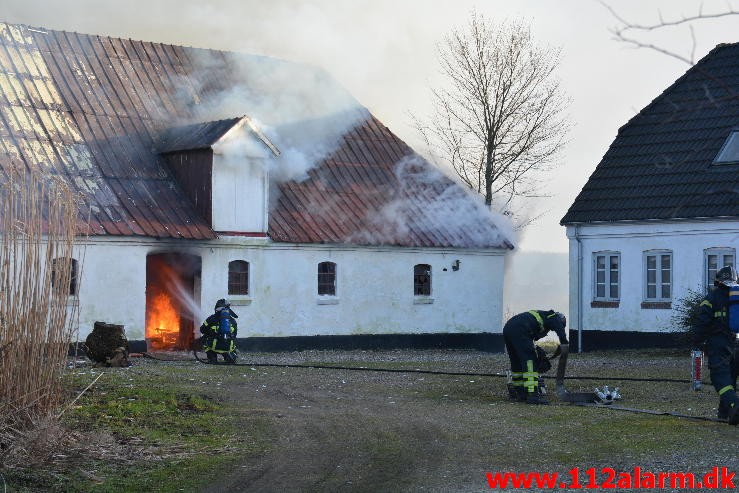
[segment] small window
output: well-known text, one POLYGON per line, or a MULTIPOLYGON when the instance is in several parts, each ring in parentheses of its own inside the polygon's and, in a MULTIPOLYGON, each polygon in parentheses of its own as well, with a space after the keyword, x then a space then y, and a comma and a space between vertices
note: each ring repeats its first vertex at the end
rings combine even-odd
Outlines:
POLYGON ((672 289, 672 253, 669 251, 651 251, 645 253, 644 259, 645 271, 645 300, 652 302, 671 301, 672 289))
POLYGON ((332 262, 322 262, 318 264, 317 277, 317 281, 318 295, 335 296, 336 294, 336 264, 332 262))
POLYGON ((714 160, 714 164, 722 164, 739 163, 739 129, 735 129, 730 133, 718 154, 714 160))
POLYGON ((57 258, 52 261, 51 283, 54 292, 66 295, 76 295, 78 287, 78 263, 76 259, 70 258, 57 258))
POLYGON ((418 264, 414 266, 414 295, 419 296, 431 296, 431 266, 427 264, 418 264))
POLYGON ((228 295, 249 295, 249 263, 242 260, 229 261, 228 270, 228 295))
POLYGON ((620 254, 617 252, 598 252, 593 255, 594 261, 594 300, 599 301, 618 301, 620 297, 620 254))
POLYGON ((717 271, 726 266, 735 266, 735 250, 731 248, 710 248, 705 251, 705 285, 707 288, 713 285, 717 271))

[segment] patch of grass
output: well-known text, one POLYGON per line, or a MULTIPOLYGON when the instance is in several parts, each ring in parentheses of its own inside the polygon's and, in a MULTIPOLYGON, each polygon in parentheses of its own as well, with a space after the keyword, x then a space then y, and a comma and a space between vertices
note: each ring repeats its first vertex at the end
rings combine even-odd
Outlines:
MULTIPOLYGON (((245 457, 264 453, 274 432, 273 423, 265 416, 254 416, 234 411, 219 392, 217 380, 230 377, 207 368, 195 373, 196 378, 186 378, 195 366, 160 364, 108 371, 64 414, 64 425, 78 436, 78 449, 61 452, 48 464, 36 464, 26 469, 14 469, 2 472, 12 491, 24 492, 39 491, 64 492, 197 491, 245 457)), ((96 376, 92 371, 69 372, 65 380, 70 393, 76 395, 96 376)))

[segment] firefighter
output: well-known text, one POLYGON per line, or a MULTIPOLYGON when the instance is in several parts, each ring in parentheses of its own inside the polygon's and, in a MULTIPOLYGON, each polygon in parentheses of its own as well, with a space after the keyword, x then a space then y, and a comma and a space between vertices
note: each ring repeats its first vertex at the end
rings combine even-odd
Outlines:
POLYGON ((503 329, 504 339, 511 365, 512 383, 511 396, 517 400, 531 404, 549 404, 541 392, 539 375, 548 369, 545 364, 551 367, 541 349, 534 345, 534 341, 543 338, 551 331, 555 331, 559 338, 560 344, 568 344, 567 336, 565 331, 566 323, 566 318, 564 314, 550 310, 531 310, 513 316, 506 324, 503 329))
POLYGON ((737 347, 736 334, 729 329, 729 289, 739 281, 736 270, 731 266, 726 266, 717 271, 714 283, 715 288, 702 300, 699 306, 694 343, 698 346, 705 343, 707 350, 711 381, 719 395, 718 418, 727 420, 730 425, 739 425, 739 400, 736 393, 736 384, 739 365, 736 354, 737 347))
POLYGON ((235 364, 237 355, 235 341, 237 334, 237 323, 235 319, 239 316, 231 310, 229 301, 220 298, 215 304, 214 313, 207 318, 200 328, 200 332, 203 334, 202 339, 203 346, 209 363, 217 363, 218 357, 220 353, 226 363, 235 364))

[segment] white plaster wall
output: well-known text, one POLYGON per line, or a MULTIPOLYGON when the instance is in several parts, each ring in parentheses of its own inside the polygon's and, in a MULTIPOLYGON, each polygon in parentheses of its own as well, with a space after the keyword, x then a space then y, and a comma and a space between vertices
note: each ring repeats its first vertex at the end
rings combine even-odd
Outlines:
POLYGON ((266 208, 268 197, 267 176, 264 165, 260 159, 239 157, 230 159, 222 154, 214 154, 213 160, 212 191, 212 215, 213 229, 217 231, 244 232, 266 232, 267 224, 266 208))
POLYGON ((82 276, 79 295, 80 339, 84 339, 96 320, 125 325, 129 340, 144 339, 146 271, 146 256, 153 253, 176 252, 198 255, 202 258, 201 319, 210 314, 216 299, 228 297, 239 316, 239 337, 256 336, 332 335, 399 333, 501 332, 504 261, 504 251, 337 247, 318 245, 298 246, 272 243, 268 240, 230 237, 211 242, 169 241, 100 238, 91 240, 78 248, 78 258, 82 263, 82 276), (240 297, 227 295, 227 268, 230 260, 247 260, 250 265, 250 295, 240 297), (317 293, 317 264, 323 260, 337 263, 337 297, 319 297, 317 293), (413 265, 426 262, 432 266, 432 296, 421 303, 413 294, 413 265), (460 270, 452 271, 451 264, 460 259, 460 270))
POLYGON ((580 321, 584 330, 614 330, 650 332, 671 330, 669 320, 672 314, 671 309, 643 309, 640 304, 644 301, 643 280, 643 255, 646 250, 672 250, 673 283, 672 304, 688 294, 688 289, 700 290, 704 283, 705 249, 721 247, 739 249, 739 221, 674 221, 666 222, 617 223, 591 225, 567 226, 567 233, 570 243, 570 310, 573 329, 578 329, 578 308, 582 309, 580 321), (621 285, 619 308, 590 308, 593 297, 593 253, 601 251, 618 251, 621 255, 621 285), (582 263, 578 262, 577 238, 581 239, 582 263), (578 294, 578 274, 581 288, 578 294))

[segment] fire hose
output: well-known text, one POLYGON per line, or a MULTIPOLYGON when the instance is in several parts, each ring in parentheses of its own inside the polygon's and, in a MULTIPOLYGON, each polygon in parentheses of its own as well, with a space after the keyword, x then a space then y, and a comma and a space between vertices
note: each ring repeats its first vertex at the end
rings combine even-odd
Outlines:
MULTIPOLYGON (((585 400, 595 393, 569 393, 564 388, 564 380, 595 380, 600 381, 607 379, 618 381, 648 382, 693 384, 695 380, 689 379, 657 378, 608 376, 564 376, 564 369, 567 363, 568 347, 563 347, 558 364, 556 380, 557 384, 557 394, 561 400, 582 407, 601 409, 607 408, 616 411, 644 414, 658 416, 670 416, 678 418, 725 423, 727 421, 716 418, 690 415, 676 412, 662 411, 625 407, 609 403, 607 404, 585 400), (573 398, 568 399, 568 393, 573 398)), ((210 363, 199 357, 197 349, 193 347, 193 353, 195 360, 201 363, 215 365, 243 367, 298 368, 313 369, 395 373, 407 373, 450 376, 481 377, 507 377, 506 373, 459 372, 432 370, 392 368, 360 367, 333 365, 302 364, 258 363, 228 363, 224 362, 210 363)), ((180 359, 165 359, 157 357, 149 353, 143 353, 144 357, 162 361, 184 361, 180 359)))
MULTIPOLYGON (((459 372, 415 369, 360 367, 329 365, 305 364, 254 363, 229 363, 223 362, 209 363, 194 352, 194 360, 206 364, 224 366, 249 367, 299 368, 375 372, 402 373, 412 373, 438 375, 482 377, 497 377, 506 378, 507 374, 503 372, 490 373, 474 372, 459 372)), ((594 376, 581 375, 577 376, 564 376, 565 380, 601 381, 607 379, 619 381, 674 383, 693 383, 690 379, 657 378, 608 376, 594 376)), ((146 352, 141 354, 147 358, 162 361, 175 362, 189 360, 161 358, 146 352)))

